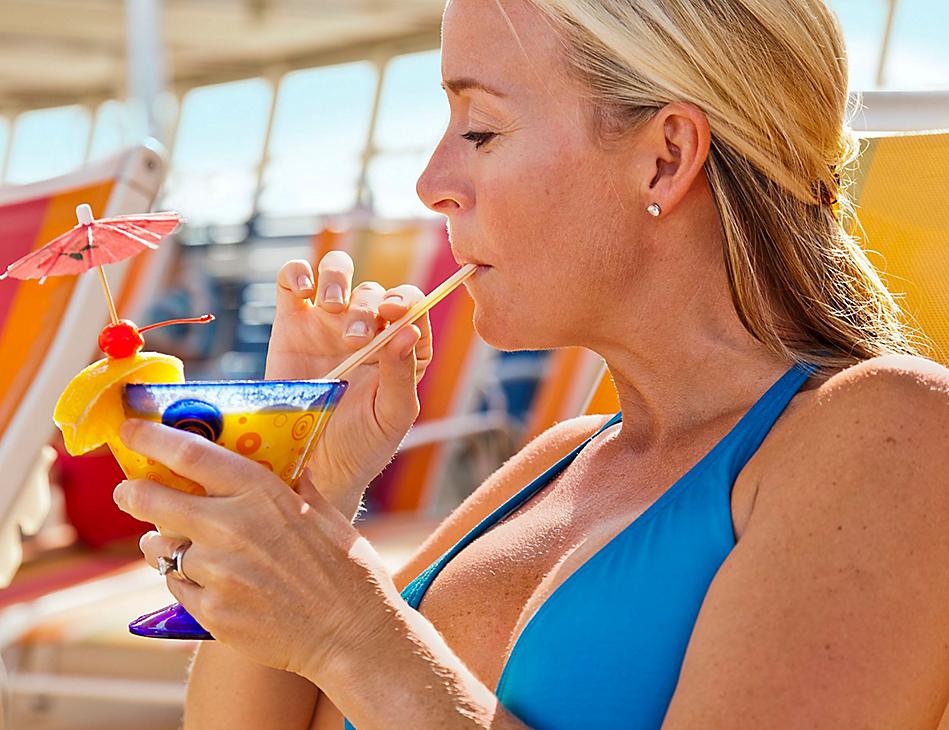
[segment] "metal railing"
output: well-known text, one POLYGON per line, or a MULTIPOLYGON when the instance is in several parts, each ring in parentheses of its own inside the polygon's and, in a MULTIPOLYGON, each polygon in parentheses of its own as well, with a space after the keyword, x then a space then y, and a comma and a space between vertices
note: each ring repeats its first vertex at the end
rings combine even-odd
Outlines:
POLYGON ((853 128, 859 132, 902 132, 949 129, 949 90, 943 91, 902 91, 898 92, 878 91, 868 91, 861 94, 860 108, 852 121, 853 128))

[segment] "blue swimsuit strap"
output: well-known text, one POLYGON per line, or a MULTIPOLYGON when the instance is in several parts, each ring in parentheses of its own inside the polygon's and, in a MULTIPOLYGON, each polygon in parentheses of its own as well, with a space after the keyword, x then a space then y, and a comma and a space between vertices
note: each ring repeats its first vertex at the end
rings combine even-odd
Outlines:
MULTIPOLYGON (((484 519, 448 551, 425 569, 401 594, 411 607, 417 609, 429 587, 444 566, 466 547, 495 524, 511 514, 543 488, 560 472, 573 461, 583 448, 604 431, 622 420, 622 412, 613 416, 594 433, 569 453, 524 487, 484 519)), ((745 438, 736 455, 738 464, 744 464, 757 447, 767 431, 808 377, 816 370, 818 366, 808 363, 796 363, 777 381, 766 392, 723 439, 722 444, 742 436, 746 429, 752 429, 751 438, 745 438)))
POLYGON ((741 438, 741 442, 736 449, 733 458, 731 475, 734 480, 759 447, 777 420, 806 381, 818 368, 816 364, 799 362, 794 365, 782 378, 772 385, 769 389, 745 415, 733 430, 736 438, 741 438))

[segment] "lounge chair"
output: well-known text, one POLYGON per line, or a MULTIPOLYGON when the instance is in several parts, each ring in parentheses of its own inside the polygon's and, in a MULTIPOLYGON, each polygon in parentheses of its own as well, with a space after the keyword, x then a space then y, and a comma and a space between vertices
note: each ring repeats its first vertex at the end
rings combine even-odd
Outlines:
MULTIPOLYGON (((94 355, 97 334, 107 319, 107 308, 96 276, 52 278, 42 285, 35 281, 0 280, 0 467, 4 476, 0 488, 0 587, 8 583, 20 562, 20 528, 31 531, 42 522, 48 502, 48 489, 41 477, 29 478, 53 432, 51 413, 57 397, 74 373, 94 355)), ((87 202, 98 216, 148 211, 161 183, 163 166, 158 150, 145 145, 117 155, 72 174, 26 186, 0 188, 0 251, 8 264, 76 225, 76 205, 87 202)), ((147 258, 109 267, 109 276, 116 291, 123 292, 126 278, 142 279, 147 258)), ((133 297, 119 297, 122 306, 134 306, 133 297)))
MULTIPOLYGON (((922 343, 929 357, 949 366, 949 131, 937 133, 909 133, 868 137, 855 177, 859 224, 856 231, 875 266, 880 270, 887 288, 895 295, 909 321, 928 341, 922 343)), ((949 113, 944 125, 949 129, 949 113)))

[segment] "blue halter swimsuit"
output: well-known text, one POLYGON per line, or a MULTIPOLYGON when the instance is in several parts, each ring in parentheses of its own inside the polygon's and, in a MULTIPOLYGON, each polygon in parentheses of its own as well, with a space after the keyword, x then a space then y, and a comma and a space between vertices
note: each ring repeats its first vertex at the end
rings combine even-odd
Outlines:
MULTIPOLYGON (((569 576, 541 606, 522 631, 503 670, 495 693, 505 708, 530 727, 538 729, 611 728, 654 730, 659 729, 674 691, 691 632, 710 583, 735 544, 731 511, 731 489, 737 476, 761 444, 779 416, 817 367, 798 363, 766 391, 724 438, 638 517, 569 576)), ((570 464, 588 442, 622 419, 619 412, 594 434, 492 513, 405 588, 401 595, 415 610, 441 569, 467 545, 522 506, 570 464)))

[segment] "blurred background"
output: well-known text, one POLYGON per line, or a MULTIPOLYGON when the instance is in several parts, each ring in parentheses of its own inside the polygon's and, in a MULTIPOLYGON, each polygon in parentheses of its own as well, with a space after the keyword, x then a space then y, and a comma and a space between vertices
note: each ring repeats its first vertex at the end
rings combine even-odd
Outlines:
MULTIPOLYGON (((357 261, 357 279, 375 279, 388 286, 410 280, 428 291, 453 270, 442 221, 424 208, 415 196, 415 182, 448 121, 448 106, 439 85, 439 24, 444 0, 0 0, 0 193, 78 172, 153 138, 163 146, 165 165, 153 208, 179 210, 187 221, 153 269, 147 297, 128 313, 140 323, 215 312, 213 326, 168 328, 149 335, 147 348, 181 356, 189 379, 261 378, 274 310, 274 277, 288 258, 317 259, 328 250, 342 247, 357 261)), ((157 576, 140 565, 134 539, 147 528, 113 509, 110 488, 122 477, 107 451, 80 459, 66 456, 50 432, 52 506, 38 535, 25 540, 23 566, 10 588, 0 592, 0 647, 9 673, 2 680, 5 728, 177 728, 186 662, 192 646, 129 638, 123 625, 168 597, 157 576)), ((374 483, 363 528, 395 567, 439 519, 525 441, 551 423, 587 408, 612 409, 612 391, 599 363, 582 353, 497 353, 480 341, 470 327, 470 304, 461 291, 434 316, 440 360, 423 383, 421 419, 395 463, 374 483)), ((848 38, 852 91, 914 91, 949 90, 949 4, 944 0, 830 0, 848 38)), ((34 428, 50 427, 44 413, 34 428)))
MULTIPOLYGON (((428 215, 414 194, 414 182, 447 121, 447 107, 439 83, 438 39, 442 0, 1 0, 0 11, 0 181, 21 184, 61 174, 152 135, 169 150, 170 172, 158 206, 179 209, 191 222, 181 241, 194 247, 251 245, 278 235, 313 235, 332 217, 363 209, 384 220, 407 220, 428 215)), ((853 89, 925 89, 949 87, 949 4, 936 0, 830 0, 847 33, 853 89)))

